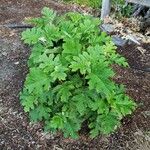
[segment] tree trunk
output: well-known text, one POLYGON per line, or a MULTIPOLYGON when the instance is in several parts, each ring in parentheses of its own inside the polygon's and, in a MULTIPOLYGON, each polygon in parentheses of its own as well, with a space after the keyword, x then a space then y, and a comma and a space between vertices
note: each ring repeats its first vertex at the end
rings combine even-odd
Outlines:
POLYGON ((102 3, 101 17, 102 21, 105 17, 109 16, 110 11, 111 7, 111 0, 103 0, 102 3))

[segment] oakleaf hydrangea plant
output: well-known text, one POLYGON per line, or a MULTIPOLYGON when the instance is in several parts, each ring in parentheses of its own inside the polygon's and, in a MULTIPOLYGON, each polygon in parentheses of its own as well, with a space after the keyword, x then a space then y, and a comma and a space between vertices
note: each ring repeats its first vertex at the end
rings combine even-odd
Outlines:
POLYGON ((125 59, 125 58, 116 53, 116 48, 111 39, 106 33, 100 31, 99 27, 100 23, 99 19, 86 15, 75 12, 70 12, 62 16, 57 15, 54 11, 47 8, 43 8, 42 13, 42 17, 38 18, 32 18, 29 22, 35 26, 31 29, 28 29, 22 33, 22 40, 32 48, 31 54, 28 61, 29 72, 26 78, 23 89, 20 95, 21 103, 24 107, 24 111, 29 113, 31 121, 42 121, 45 125, 45 129, 54 132, 59 131, 63 132, 65 137, 77 138, 83 123, 86 121, 90 130, 90 136, 93 138, 101 134, 108 134, 114 131, 120 124, 121 119, 125 116, 129 114, 135 109, 136 105, 125 93, 124 86, 116 84, 112 79, 115 74, 112 68, 112 64, 117 64, 125 67, 129 66, 125 59))

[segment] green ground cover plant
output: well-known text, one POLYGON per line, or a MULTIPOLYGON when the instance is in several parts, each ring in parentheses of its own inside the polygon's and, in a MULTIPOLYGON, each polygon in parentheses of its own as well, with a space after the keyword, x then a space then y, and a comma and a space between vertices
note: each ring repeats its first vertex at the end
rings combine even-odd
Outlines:
POLYGON ((32 48, 28 62, 29 72, 26 78, 22 92, 20 94, 21 103, 24 107, 24 111, 29 113, 30 118, 32 122, 39 121, 43 121, 45 125, 45 130, 54 132, 58 131, 62 131, 66 137, 78 138, 79 134, 77 133, 81 130, 83 122, 87 122, 90 131, 89 135, 93 138, 101 134, 108 134, 112 132, 120 126, 120 122, 123 117, 131 113, 135 109, 136 105, 125 93, 124 86, 116 84, 112 79, 115 74, 111 66, 113 64, 117 64, 126 67, 129 65, 125 60, 125 58, 116 53, 116 47, 112 42, 110 37, 106 35, 106 33, 100 31, 99 27, 100 23, 99 19, 89 16, 74 12, 68 13, 62 16, 58 16, 54 11, 45 7, 42 11, 42 17, 38 18, 32 18, 29 22, 35 26, 31 29, 28 29, 22 33, 22 40, 32 48))

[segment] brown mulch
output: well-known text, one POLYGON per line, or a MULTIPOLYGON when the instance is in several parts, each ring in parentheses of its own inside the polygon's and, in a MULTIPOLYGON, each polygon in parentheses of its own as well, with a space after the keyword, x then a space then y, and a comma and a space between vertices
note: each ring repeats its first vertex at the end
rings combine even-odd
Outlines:
MULTIPOLYGON (((126 85, 128 95, 132 97, 137 103, 138 107, 132 115, 125 118, 122 122, 122 126, 116 132, 109 136, 100 136, 92 140, 86 135, 86 131, 83 131, 79 140, 64 139, 61 134, 54 135, 50 133, 43 133, 42 128, 40 124, 31 124, 28 118, 28 114, 24 113, 23 109, 19 101, 19 93, 21 90, 28 70, 27 67, 27 60, 30 54, 30 49, 21 42, 20 37, 21 30, 13 30, 5 28, 0 28, 0 99, 0 149, 5 150, 23 150, 27 149, 50 150, 138 150, 150 150, 150 73, 141 71, 137 69, 133 69, 133 67, 137 68, 150 67, 150 44, 142 44, 141 47, 145 49, 144 54, 140 52, 137 45, 131 44, 124 47, 119 47, 117 51, 121 54, 125 56, 128 61, 131 68, 123 68, 116 66, 114 68, 117 72, 115 80, 118 83, 126 85)), ((23 21, 25 17, 39 16, 41 10, 45 5, 56 10, 61 13, 69 10, 86 12, 88 8, 83 8, 73 5, 67 5, 49 0, 0 0, 0 24, 13 23, 19 23, 23 21)))

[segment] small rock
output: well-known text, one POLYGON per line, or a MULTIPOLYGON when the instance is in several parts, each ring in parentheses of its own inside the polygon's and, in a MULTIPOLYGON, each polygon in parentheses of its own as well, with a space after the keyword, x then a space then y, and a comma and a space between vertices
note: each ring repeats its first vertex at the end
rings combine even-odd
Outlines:
POLYGON ((113 35, 112 38, 112 40, 116 46, 124 46, 127 42, 127 40, 125 40, 120 37, 116 35, 113 35))
POLYGON ((4 56, 7 56, 7 53, 6 52, 2 52, 3 57, 4 56))
POLYGON ((13 63, 16 65, 20 64, 19 63, 19 60, 18 62, 13 63))
POLYGON ((140 42, 139 42, 137 37, 133 35, 127 35, 126 38, 127 39, 132 42, 137 44, 140 45, 140 42))
POLYGON ((147 116, 150 116, 150 111, 144 111, 143 114, 147 116))
POLYGON ((102 24, 100 27, 101 30, 108 33, 111 33, 115 30, 114 25, 110 24, 102 24))
POLYGON ((142 47, 137 47, 137 48, 140 52, 143 56, 144 55, 146 51, 147 50, 142 47))

